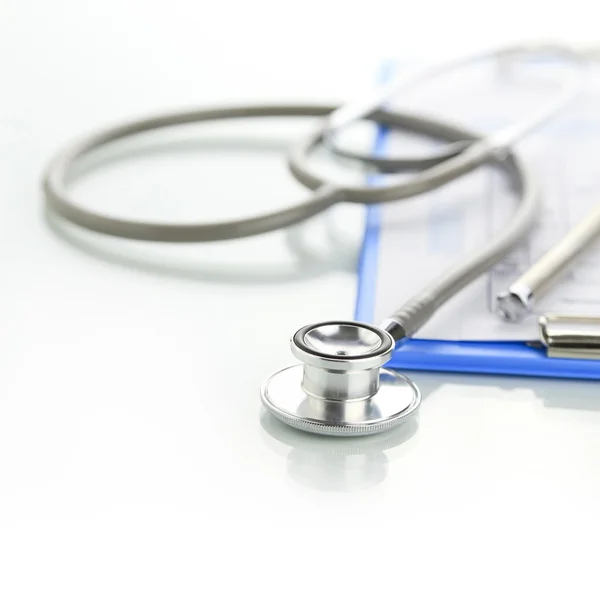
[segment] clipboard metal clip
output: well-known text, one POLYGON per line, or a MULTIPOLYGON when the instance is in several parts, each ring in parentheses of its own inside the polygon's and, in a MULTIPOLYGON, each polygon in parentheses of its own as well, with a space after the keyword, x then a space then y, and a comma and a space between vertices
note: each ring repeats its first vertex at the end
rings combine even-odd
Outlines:
POLYGON ((547 350, 547 356, 553 358, 590 359, 600 361, 600 317, 595 317, 564 315, 550 313, 539 317, 540 338, 547 350))

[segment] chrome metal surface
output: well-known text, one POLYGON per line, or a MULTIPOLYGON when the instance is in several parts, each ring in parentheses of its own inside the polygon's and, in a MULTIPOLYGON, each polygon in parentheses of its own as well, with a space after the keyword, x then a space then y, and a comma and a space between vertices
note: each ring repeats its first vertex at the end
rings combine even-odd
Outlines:
POLYGON ((272 375, 265 383, 261 391, 262 403, 277 419, 295 428, 327 435, 342 436, 366 435, 386 430, 402 422, 419 407, 420 399, 419 390, 406 377, 380 368, 391 358, 395 343, 393 337, 386 331, 369 324, 351 321, 332 321, 308 325, 298 330, 291 339, 291 351, 304 364, 286 368, 272 375))
POLYGON ((358 325, 349 323, 332 323, 313 327, 306 332, 303 337, 306 346, 322 354, 337 356, 360 356, 377 351, 381 346, 383 342, 381 335, 374 331, 358 325))
POLYGON ((421 399, 419 390, 408 378, 391 371, 381 369, 378 390, 373 396, 365 400, 343 401, 331 401, 311 396, 302 389, 303 371, 302 365, 294 365, 274 373, 265 383, 261 391, 262 402, 266 409, 283 423, 298 429, 324 435, 341 436, 354 436, 367 435, 385 431, 405 421, 418 409, 421 399))
POLYGON ((600 318, 568 315, 548 314, 539 318, 540 335, 541 341, 547 348, 548 357, 559 358, 590 359, 600 360, 600 318))
POLYGON ((389 360, 394 347, 394 341, 388 333, 371 325, 349 321, 338 321, 309 325, 300 329, 292 338, 291 343, 292 353, 304 363, 301 387, 304 392, 312 397, 330 401, 354 401, 367 399, 375 394, 379 387, 379 368, 389 360))
POLYGON ((352 321, 330 321, 305 326, 297 331, 291 339, 291 348, 293 355, 304 363, 317 368, 330 370, 338 372, 364 370, 380 367, 391 358, 395 342, 390 334, 378 327, 369 324, 352 321))

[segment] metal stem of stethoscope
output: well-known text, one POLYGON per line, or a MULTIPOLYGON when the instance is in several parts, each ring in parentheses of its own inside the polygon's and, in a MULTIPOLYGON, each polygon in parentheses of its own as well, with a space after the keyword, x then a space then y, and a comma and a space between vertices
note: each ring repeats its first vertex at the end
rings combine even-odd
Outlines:
MULTIPOLYGON (((482 274, 515 247, 531 229, 537 213, 538 201, 529 173, 505 144, 542 120, 530 120, 484 139, 462 128, 424 117, 379 110, 368 117, 392 128, 404 129, 449 143, 452 151, 429 159, 401 158, 385 161, 369 156, 359 157, 372 165, 399 170, 423 169, 406 180, 379 186, 337 186, 321 177, 311 166, 308 155, 332 130, 327 124, 290 151, 288 162, 292 174, 315 193, 307 201, 293 207, 261 216, 221 223, 179 224, 154 223, 125 220, 87 210, 71 200, 68 188, 77 162, 94 150, 132 135, 181 124, 253 117, 298 116, 326 117, 335 113, 337 107, 306 105, 269 105, 259 106, 221 107, 169 114, 128 123, 85 138, 67 148, 52 161, 43 182, 48 208, 80 226, 105 234, 133 239, 166 242, 193 242, 229 239, 255 235, 295 224, 315 215, 340 202, 371 204, 401 200, 435 189, 486 163, 495 164, 505 171, 521 201, 509 224, 487 245, 415 296, 391 316, 381 327, 344 321, 323 323, 302 328, 292 337, 292 352, 303 362, 303 366, 288 368, 269 378, 262 390, 263 404, 279 419, 297 428, 331 435, 364 435, 393 427, 411 415, 419 407, 420 395, 414 384, 402 376, 381 368, 391 356, 395 343, 413 335, 443 303, 482 274)), ((571 80, 559 97, 561 105, 574 95, 574 87, 571 80)), ((539 114, 548 116, 556 111, 558 102, 552 102, 539 114)), ((364 103, 356 113, 362 115, 366 109, 364 103)), ((562 54, 574 54, 562 49, 562 54)))

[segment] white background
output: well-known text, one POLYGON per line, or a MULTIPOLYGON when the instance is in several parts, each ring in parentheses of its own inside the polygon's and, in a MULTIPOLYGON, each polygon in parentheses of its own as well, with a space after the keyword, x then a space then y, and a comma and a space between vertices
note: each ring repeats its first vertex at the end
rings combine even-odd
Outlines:
MULTIPOLYGON (((51 228, 44 218, 39 180, 50 155, 73 137, 119 120, 156 111, 224 101, 296 99, 337 101, 354 95, 373 81, 383 58, 433 55, 527 37, 561 37, 583 44, 597 41, 597 11, 592 2, 367 2, 245 2, 0 0, 0 250, 2 275, 0 306, 0 597, 8 599, 184 598, 262 596, 393 594, 412 597, 542 597, 597 597, 595 546, 600 480, 600 397, 597 384, 414 374, 425 396, 419 424, 385 440, 356 443, 314 440, 260 421, 258 389, 265 374, 289 362, 288 336, 306 322, 352 315, 356 279, 338 258, 325 266, 293 258, 282 234, 240 242, 178 249, 121 243, 75 231, 51 228)), ((283 197, 299 200, 303 192, 289 181, 275 145, 288 140, 286 131, 274 130, 262 140, 268 151, 256 153, 247 134, 246 150, 184 144, 177 154, 152 155, 106 166, 77 189, 82 201, 130 216, 223 217, 272 207, 283 197)))

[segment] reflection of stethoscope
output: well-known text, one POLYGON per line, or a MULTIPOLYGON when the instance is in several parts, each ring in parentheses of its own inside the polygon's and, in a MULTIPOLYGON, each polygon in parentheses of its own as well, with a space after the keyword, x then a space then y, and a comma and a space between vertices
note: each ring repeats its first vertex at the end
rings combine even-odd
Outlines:
POLYGON ((286 457, 286 466, 288 475, 299 484, 321 491, 334 492, 352 492, 369 489, 383 482, 388 474, 390 462, 404 455, 408 450, 407 444, 418 430, 417 418, 406 420, 402 425, 375 436, 351 437, 344 439, 313 435, 287 427, 275 418, 272 414, 265 411, 261 416, 260 423, 265 443, 278 454, 286 457))
MULTIPOLYGON (((384 431, 406 420, 420 405, 420 392, 407 377, 381 368, 389 359, 396 344, 412 336, 438 308, 500 260, 522 240, 534 223, 539 203, 528 171, 509 146, 552 116, 579 92, 581 71, 573 71, 558 95, 531 118, 484 138, 460 127, 423 117, 378 109, 395 91, 430 78, 449 69, 492 56, 518 55, 524 49, 510 49, 428 67, 403 77, 356 102, 338 108, 326 105, 271 105, 205 109, 169 114, 126 124, 89 137, 67 148, 52 161, 43 183, 49 209, 80 226, 109 235, 138 240, 166 242, 198 242, 231 239, 257 235, 299 223, 341 202, 375 204, 410 198, 439 187, 487 163, 503 169, 520 201, 507 227, 485 247, 413 297, 380 326, 348 321, 325 322, 301 328, 292 338, 292 353, 304 363, 275 373, 265 382, 261 393, 264 406, 281 421, 299 429, 336 436, 361 435, 384 431), (84 209, 70 200, 67 188, 79 160, 100 147, 142 132, 183 124, 255 117, 324 117, 324 123, 313 135, 291 149, 287 162, 294 177, 315 193, 304 203, 257 217, 210 224, 165 224, 117 219, 84 209), (337 148, 336 131, 362 116, 394 130, 408 131, 448 143, 436 156, 387 158, 354 154, 337 148), (326 180, 315 171, 309 158, 313 150, 321 144, 338 154, 349 156, 386 172, 418 171, 410 178, 381 185, 340 186, 326 180)), ((581 62, 580 54, 561 47, 545 46, 532 49, 536 53, 549 54, 581 62)))

